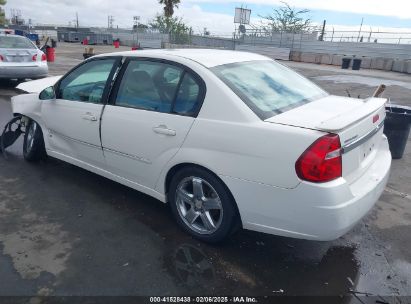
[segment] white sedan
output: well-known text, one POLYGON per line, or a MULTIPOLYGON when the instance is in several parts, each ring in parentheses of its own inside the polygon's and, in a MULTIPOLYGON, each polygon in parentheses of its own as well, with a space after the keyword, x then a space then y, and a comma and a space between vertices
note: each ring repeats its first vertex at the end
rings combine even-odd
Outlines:
POLYGON ((221 241, 240 227, 276 235, 315 240, 333 240, 346 233, 373 207, 387 183, 391 162, 391 155, 382 128, 385 116, 385 99, 369 98, 364 100, 330 95, 302 76, 264 56, 241 51, 198 50, 153 50, 99 55, 85 61, 60 78, 52 78, 20 84, 20 89, 32 92, 12 98, 13 114, 25 116, 24 158, 29 161, 38 160, 48 155, 78 166, 145 193, 169 204, 176 220, 183 229, 197 238, 209 242, 221 241))
POLYGON ((46 55, 32 42, 26 37, 15 35, 4 35, 0 34, 0 78, 13 79, 25 79, 27 78, 34 79, 46 77, 48 73, 48 68, 46 55))

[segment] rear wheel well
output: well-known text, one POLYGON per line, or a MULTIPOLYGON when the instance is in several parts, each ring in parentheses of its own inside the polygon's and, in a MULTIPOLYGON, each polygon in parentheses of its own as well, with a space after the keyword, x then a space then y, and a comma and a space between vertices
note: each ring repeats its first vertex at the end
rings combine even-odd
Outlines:
POLYGON ((170 184, 173 177, 176 173, 184 168, 191 167, 193 167, 200 168, 209 172, 218 178, 219 177, 210 170, 202 166, 192 163, 182 163, 174 166, 169 170, 166 176, 165 183, 165 193, 166 197, 169 191, 170 184))
POLYGON ((224 186, 231 198, 234 203, 238 217, 239 220, 240 218, 240 223, 242 223, 240 214, 238 208, 237 204, 233 195, 228 187, 224 182, 219 176, 209 169, 203 166, 192 163, 182 163, 174 166, 169 170, 166 176, 165 183, 165 193, 166 199, 168 196, 169 188, 173 177, 177 172, 185 168, 190 167, 198 168, 206 171, 215 176, 221 183, 224 186))

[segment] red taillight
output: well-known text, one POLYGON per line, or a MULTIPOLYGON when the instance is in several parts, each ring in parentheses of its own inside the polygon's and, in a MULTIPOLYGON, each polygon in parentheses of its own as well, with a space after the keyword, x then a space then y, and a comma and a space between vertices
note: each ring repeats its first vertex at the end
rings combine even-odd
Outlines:
MULTIPOLYGON (((47 59, 46 55, 43 53, 42 52, 41 61, 46 61, 47 59)), ((32 56, 32 61, 37 61, 37 54, 36 54, 32 56)))
POLYGON ((373 116, 373 123, 376 123, 379 119, 379 115, 377 114, 373 116))
POLYGON ((339 136, 335 134, 328 134, 316 140, 300 157, 295 164, 296 172, 299 178, 307 181, 320 183, 323 182, 327 182, 342 176, 342 167, 341 146, 339 136))

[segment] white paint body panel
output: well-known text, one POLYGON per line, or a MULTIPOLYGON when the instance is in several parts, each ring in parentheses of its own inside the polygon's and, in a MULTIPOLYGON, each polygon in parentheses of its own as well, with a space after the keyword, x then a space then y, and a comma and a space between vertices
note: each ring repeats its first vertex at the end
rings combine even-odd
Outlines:
POLYGON ((56 151, 73 158, 78 159, 97 167, 105 168, 105 161, 101 147, 99 131, 101 114, 103 108, 103 104, 98 104, 79 102, 75 102, 68 100, 59 99, 43 101, 41 112, 42 119, 47 128, 43 134, 48 137, 48 143, 49 149, 56 151))
POLYGON ((314 141, 327 133, 317 126, 323 121, 328 127, 332 126, 344 142, 355 135, 361 136, 371 130, 384 119, 383 102, 376 99, 367 105, 361 101, 329 96, 327 102, 319 100, 264 121, 257 117, 243 101, 210 71, 208 67, 237 61, 268 60, 262 56, 253 54, 211 50, 179 50, 175 51, 149 51, 117 53, 111 55, 152 57, 175 61, 192 69, 204 80, 207 88, 205 99, 198 116, 194 118, 107 105, 101 113, 94 109, 65 105, 66 109, 60 113, 53 113, 53 101, 40 101, 37 94, 20 95, 12 99, 13 111, 30 117, 38 122, 44 130, 53 130, 67 137, 54 139, 44 136, 48 154, 106 177, 166 202, 166 178, 169 171, 177 165, 189 163, 202 166, 218 175, 231 192, 236 201, 244 228, 269 233, 306 239, 327 240, 337 238, 349 230, 370 210, 382 192, 388 179, 391 159, 386 140, 381 131, 375 134, 370 140, 343 155, 343 176, 331 182, 320 184, 304 182, 297 177, 294 166, 297 159, 314 141), (80 115, 85 111, 92 111, 101 122, 101 143, 94 124, 81 121, 80 115), (166 134, 155 132, 153 128, 163 126, 174 132, 166 134), (360 156, 370 143, 374 144, 372 151, 365 156, 360 156), (376 113, 380 115, 378 122, 369 122, 376 113), (362 111, 361 117, 346 113, 357 113, 362 111))
POLYGON ((377 157, 366 173, 354 183, 350 184, 343 178, 324 184, 316 184, 304 182, 294 189, 289 190, 226 176, 220 176, 233 193, 241 213, 244 228, 267 233, 291 237, 315 240, 333 240, 345 234, 373 207, 383 191, 388 180, 391 161, 391 156, 386 138, 381 143, 377 157))
POLYGON ((175 115, 108 105, 105 109, 103 117, 102 130, 102 144, 107 167, 109 171, 148 188, 154 189, 159 176, 163 168, 178 151, 185 139, 193 123, 194 118, 175 115))

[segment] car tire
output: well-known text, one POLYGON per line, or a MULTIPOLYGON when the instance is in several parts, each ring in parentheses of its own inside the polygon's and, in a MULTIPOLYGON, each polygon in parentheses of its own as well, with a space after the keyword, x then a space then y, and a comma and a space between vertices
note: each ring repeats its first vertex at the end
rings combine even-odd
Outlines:
POLYGON ((44 142, 43 134, 40 125, 31 119, 26 128, 24 137, 23 148, 23 155, 25 160, 29 162, 33 162, 41 160, 46 157, 46 152, 44 142))
POLYGON ((220 179, 208 171, 204 169, 196 167, 186 167, 176 173, 172 178, 167 196, 173 215, 178 223, 183 229, 194 237, 202 241, 212 243, 220 242, 238 230, 241 226, 240 217, 233 198, 228 189, 220 179))

